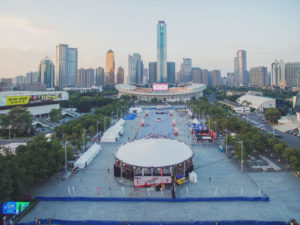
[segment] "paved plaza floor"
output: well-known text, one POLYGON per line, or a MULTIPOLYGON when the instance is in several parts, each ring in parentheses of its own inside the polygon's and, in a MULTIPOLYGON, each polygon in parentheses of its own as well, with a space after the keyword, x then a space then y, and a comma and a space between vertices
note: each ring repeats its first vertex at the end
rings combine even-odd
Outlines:
MULTIPOLYGON (((192 145, 192 137, 188 126, 190 119, 187 115, 172 111, 179 133, 177 137, 171 136, 171 138, 183 141, 191 146, 195 154, 193 161, 198 178, 198 183, 189 182, 176 188, 177 198, 192 197, 208 197, 245 196, 249 197, 270 196, 270 202, 139 202, 39 202, 37 206, 23 218, 21 222, 32 221, 36 218, 46 218, 70 220, 106 220, 129 221, 174 221, 237 220, 260 220, 267 221, 274 220, 287 221, 291 218, 295 218, 300 222, 300 181, 290 173, 284 172, 271 172, 243 173, 213 144, 192 145)), ((33 192, 34 196, 60 196, 111 197, 158 197, 171 198, 171 190, 165 190, 161 193, 151 189, 142 188, 134 190, 132 181, 122 180, 113 176, 114 153, 119 146, 140 136, 145 136, 145 132, 141 131, 145 127, 140 127, 141 120, 144 118, 145 110, 133 120, 125 121, 123 137, 115 144, 102 144, 102 149, 95 159, 90 163, 86 169, 72 176, 68 180, 62 181, 57 180, 55 176, 39 186, 33 192)), ((147 116, 144 123, 147 124, 147 116)), ((147 128, 151 132, 150 127, 147 128)))

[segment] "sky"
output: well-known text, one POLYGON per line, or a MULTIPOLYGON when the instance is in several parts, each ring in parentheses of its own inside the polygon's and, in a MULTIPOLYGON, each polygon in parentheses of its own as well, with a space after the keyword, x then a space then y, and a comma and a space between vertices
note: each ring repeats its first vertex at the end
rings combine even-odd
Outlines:
POLYGON ((16 76, 31 71, 37 71, 38 65, 41 59, 48 55, 55 64, 56 45, 63 43, 78 49, 78 68, 95 68, 100 66, 105 67, 105 54, 110 49, 114 50, 116 67, 122 66, 125 70, 125 76, 128 70, 128 54, 140 53, 146 68, 148 63, 157 60, 156 41, 156 25, 159 20, 165 20, 167 27, 167 60, 176 62, 176 71, 178 71, 183 58, 191 58, 193 66, 197 66, 210 70, 217 69, 221 70, 223 76, 233 71, 233 59, 239 49, 247 50, 247 69, 257 66, 269 66, 276 59, 291 62, 300 61, 300 0, 155 0, 53 0, 49 1, 33 0, 0 0, 0 78, 16 76))

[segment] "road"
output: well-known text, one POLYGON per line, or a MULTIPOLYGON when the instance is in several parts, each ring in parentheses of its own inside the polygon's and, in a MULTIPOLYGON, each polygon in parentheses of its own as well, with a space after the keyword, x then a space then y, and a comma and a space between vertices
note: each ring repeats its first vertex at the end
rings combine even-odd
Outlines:
MULTIPOLYGON (((274 133, 280 135, 282 140, 283 140, 287 143, 288 147, 292 147, 299 148, 300 144, 300 137, 294 136, 293 135, 282 132, 276 129, 274 129, 274 133)), ((256 122, 258 123, 257 127, 262 125, 265 127, 266 131, 265 133, 272 133, 273 131, 273 127, 268 124, 264 123, 263 118, 261 115, 253 114, 255 113, 251 113, 247 116, 240 116, 243 120, 247 121, 251 120, 256 122)))

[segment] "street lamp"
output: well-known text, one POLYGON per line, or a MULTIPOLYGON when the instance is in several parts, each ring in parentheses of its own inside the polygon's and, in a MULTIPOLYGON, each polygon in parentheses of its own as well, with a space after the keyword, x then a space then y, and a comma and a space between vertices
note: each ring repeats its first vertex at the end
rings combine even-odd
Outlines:
POLYGON ((64 145, 65 149, 64 147, 65 153, 65 172, 67 172, 67 154, 66 143, 66 139, 65 142, 65 147, 64 145))
POLYGON ((96 144, 98 141, 98 137, 99 133, 98 128, 99 121, 97 121, 97 129, 96 140, 96 144))
POLYGON ((241 144, 241 173, 243 173, 243 141, 238 142, 241 144))

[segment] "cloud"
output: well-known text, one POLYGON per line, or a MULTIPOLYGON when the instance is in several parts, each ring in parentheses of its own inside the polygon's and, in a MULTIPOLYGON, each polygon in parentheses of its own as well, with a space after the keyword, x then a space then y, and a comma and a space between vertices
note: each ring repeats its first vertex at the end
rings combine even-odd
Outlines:
POLYGON ((0 17, 0 28, 7 29, 11 28, 15 29, 19 29, 24 30, 31 33, 49 33, 52 31, 46 26, 35 23, 26 17, 0 17))

